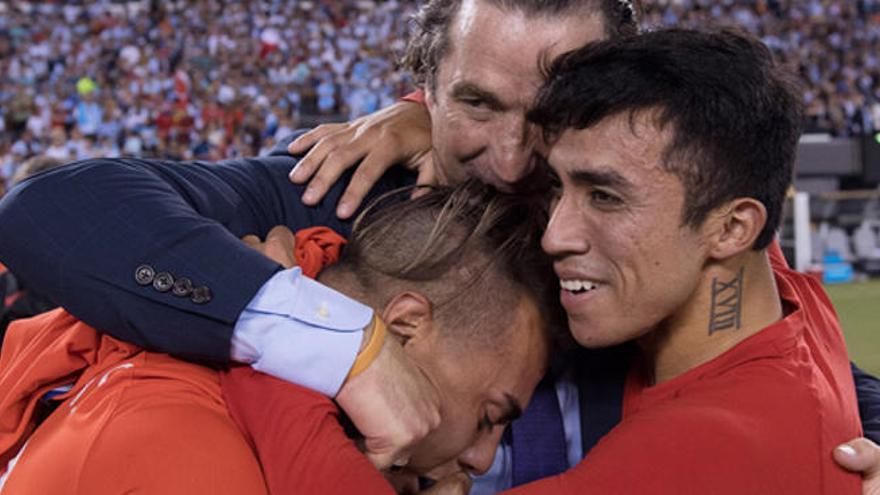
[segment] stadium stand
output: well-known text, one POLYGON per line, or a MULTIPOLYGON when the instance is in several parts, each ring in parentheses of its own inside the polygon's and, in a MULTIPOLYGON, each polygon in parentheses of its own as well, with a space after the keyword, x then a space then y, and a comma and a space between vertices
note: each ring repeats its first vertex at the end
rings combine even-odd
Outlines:
POLYGON ((880 0, 866 0, 658 0, 650 2, 645 22, 649 25, 672 25, 699 27, 715 24, 740 27, 760 37, 776 54, 779 59, 791 65, 801 77, 809 118, 808 130, 827 132, 837 135, 852 135, 880 131, 880 26, 880 0))
POLYGON ((225 2, 210 1, 146 2, 89 2, 0 2, 0 177, 11 178, 17 165, 30 156, 43 153, 63 160, 122 155, 215 159, 256 154, 272 147, 274 136, 328 119, 352 118, 373 111, 394 101, 410 88, 407 77, 395 70, 393 62, 404 43, 406 22, 415 2, 285 1, 225 2))
MULTIPOLYGON (((410 88, 409 80, 393 63, 404 46, 407 20, 418 3, 412 0, 279 1, 226 2, 201 0, 175 1, 97 1, 0 2, 0 178, 9 179, 23 159, 43 153, 66 161, 95 156, 141 156, 214 159, 257 154, 271 148, 277 136, 297 127, 356 117, 388 105, 410 88)), ((880 131, 880 0, 660 0, 648 2, 643 22, 647 26, 676 25, 688 26, 735 25, 757 34, 801 75, 809 108, 810 129, 842 136, 880 131)))

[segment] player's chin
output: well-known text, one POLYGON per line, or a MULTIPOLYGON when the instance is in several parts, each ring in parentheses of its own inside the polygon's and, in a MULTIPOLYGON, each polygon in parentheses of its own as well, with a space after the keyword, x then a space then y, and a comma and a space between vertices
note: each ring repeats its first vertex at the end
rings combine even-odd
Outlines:
POLYGON ((620 332, 615 331, 613 325, 606 324, 602 324, 601 320, 594 318, 581 318, 570 315, 568 320, 569 329, 574 339, 580 346, 592 349, 610 347, 626 342, 627 338, 620 332))

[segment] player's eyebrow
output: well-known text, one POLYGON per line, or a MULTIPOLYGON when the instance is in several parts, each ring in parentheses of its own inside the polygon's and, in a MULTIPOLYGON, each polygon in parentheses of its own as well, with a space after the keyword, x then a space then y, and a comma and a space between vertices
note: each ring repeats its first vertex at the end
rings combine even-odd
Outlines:
POLYGON ((595 169, 577 169, 566 172, 572 182, 594 186, 609 186, 624 192, 628 192, 632 187, 632 183, 617 171, 605 168, 595 169))

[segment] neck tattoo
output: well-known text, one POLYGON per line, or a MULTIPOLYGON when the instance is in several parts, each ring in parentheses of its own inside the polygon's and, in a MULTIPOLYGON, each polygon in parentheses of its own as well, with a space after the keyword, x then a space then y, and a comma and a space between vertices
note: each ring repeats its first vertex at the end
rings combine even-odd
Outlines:
POLYGON ((735 278, 727 282, 721 281, 717 278, 713 279, 712 286, 711 303, 709 325, 709 335, 719 331, 741 328, 742 292, 744 273, 744 268, 741 268, 735 278))

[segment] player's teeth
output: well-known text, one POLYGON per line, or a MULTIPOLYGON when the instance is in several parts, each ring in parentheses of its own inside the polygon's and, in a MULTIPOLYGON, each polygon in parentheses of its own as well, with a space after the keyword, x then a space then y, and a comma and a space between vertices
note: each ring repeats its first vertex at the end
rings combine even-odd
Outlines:
POLYGON ((560 280, 560 285, 562 289, 569 291, 575 292, 583 290, 587 290, 588 291, 596 288, 598 284, 590 281, 584 280, 560 280))

